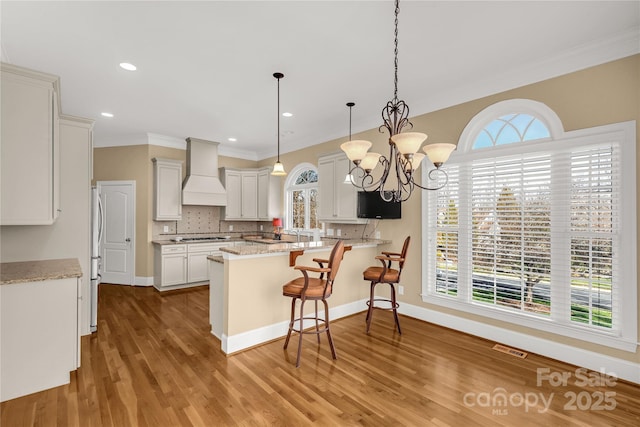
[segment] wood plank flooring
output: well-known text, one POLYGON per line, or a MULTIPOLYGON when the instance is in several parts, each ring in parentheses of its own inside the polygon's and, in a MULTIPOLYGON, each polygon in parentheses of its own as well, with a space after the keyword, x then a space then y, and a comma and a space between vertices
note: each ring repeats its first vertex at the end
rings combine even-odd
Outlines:
POLYGON ((28 426, 302 426, 307 425, 330 426, 354 425, 377 426, 640 426, 640 386, 621 381, 597 386, 577 387, 576 367, 532 354, 523 360, 491 349, 494 343, 402 316, 402 337, 395 332, 391 312, 375 312, 370 336, 365 334, 365 312, 331 323, 339 360, 333 362, 325 336, 319 346, 314 336, 305 336, 301 368, 295 369, 296 339, 285 353, 282 339, 229 357, 220 352, 220 342, 210 334, 208 319, 208 287, 161 293, 152 288, 100 285, 98 332, 82 338, 82 367, 72 375, 71 384, 5 402, 1 406, 1 427, 28 426), (538 368, 547 369, 550 376, 570 373, 567 385, 552 386, 548 380, 537 386, 538 368))

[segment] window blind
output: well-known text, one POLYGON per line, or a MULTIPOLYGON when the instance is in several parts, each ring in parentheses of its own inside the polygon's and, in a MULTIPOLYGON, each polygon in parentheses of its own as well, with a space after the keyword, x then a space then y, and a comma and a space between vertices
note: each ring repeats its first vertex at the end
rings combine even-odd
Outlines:
POLYGON ((615 272, 617 267, 614 249, 616 245, 618 201, 617 189, 619 153, 614 143, 587 147, 578 147, 477 159, 447 168, 450 183, 435 196, 436 202, 435 293, 456 298, 465 298, 472 303, 545 318, 553 317, 559 321, 578 323, 588 327, 613 329, 615 324, 617 304, 615 272), (469 256, 460 257, 461 251, 469 256))

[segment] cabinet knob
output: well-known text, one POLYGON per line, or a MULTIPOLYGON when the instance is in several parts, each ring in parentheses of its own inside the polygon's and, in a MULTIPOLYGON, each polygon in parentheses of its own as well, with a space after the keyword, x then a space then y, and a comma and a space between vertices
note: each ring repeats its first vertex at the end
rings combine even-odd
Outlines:
POLYGON ((130 238, 126 238, 125 240, 126 242, 130 242, 132 240, 130 238))

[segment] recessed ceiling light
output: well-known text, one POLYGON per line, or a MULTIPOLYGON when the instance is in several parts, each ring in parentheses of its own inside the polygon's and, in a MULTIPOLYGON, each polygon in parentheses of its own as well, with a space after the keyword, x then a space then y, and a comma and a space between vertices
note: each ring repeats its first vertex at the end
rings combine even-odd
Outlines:
POLYGON ((126 70, 130 71, 134 71, 138 68, 136 66, 130 63, 124 62, 123 62, 119 64, 120 67, 126 70))
POLYGON ((105 117, 111 118, 115 116, 111 113, 107 112, 102 112, 101 115, 105 117))
POLYGON ((287 117, 292 117, 293 115, 293 114, 289 112, 286 112, 282 113, 282 116, 287 117))
POLYGON ((236 142, 237 140, 236 138, 232 137, 231 137, 227 139, 229 140, 228 141, 232 142, 236 142))

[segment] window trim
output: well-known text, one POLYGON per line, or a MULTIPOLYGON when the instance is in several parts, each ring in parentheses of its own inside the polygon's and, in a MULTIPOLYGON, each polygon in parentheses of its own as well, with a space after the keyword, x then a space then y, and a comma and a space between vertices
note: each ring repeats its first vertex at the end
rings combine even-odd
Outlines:
MULTIPOLYGON (((299 174, 304 171, 310 169, 318 173, 318 169, 316 165, 307 162, 303 162, 295 166, 287 175, 284 186, 285 201, 284 228, 291 230, 293 229, 291 221, 292 219, 292 213, 293 207, 291 201, 290 192, 295 190, 315 188, 318 192, 319 190, 318 182, 300 185, 296 185, 295 182, 299 174)), ((302 232, 313 232, 314 229, 304 229, 296 229, 302 232)))
MULTIPOLYGON (((514 324, 631 352, 636 352, 638 337, 637 296, 638 287, 637 273, 636 166, 636 121, 631 121, 568 132, 559 131, 557 122, 553 124, 554 113, 540 102, 533 105, 536 109, 544 107, 545 115, 541 115, 539 111, 527 111, 513 107, 529 100, 513 100, 493 105, 479 113, 466 127, 459 142, 460 150, 452 157, 445 167, 455 164, 467 164, 476 159, 497 155, 501 156, 548 146, 550 141, 555 145, 571 145, 580 146, 609 141, 617 141, 622 151, 620 195, 621 199, 620 226, 620 247, 624 249, 620 255, 619 264, 625 268, 620 268, 620 294, 625 296, 619 300, 620 329, 616 331, 597 330, 571 322, 561 322, 554 316, 543 318, 522 312, 515 313, 497 306, 488 307, 466 300, 438 294, 430 280, 435 274, 435 210, 437 193, 428 191, 422 198, 422 301, 428 303, 514 324), (490 152, 484 149, 473 152, 471 147, 478 132, 494 118, 514 111, 526 112, 539 118, 548 125, 552 137, 530 142, 517 143, 493 148, 490 152), (503 111, 503 106, 511 106, 512 111, 503 111)), ((422 181, 427 179, 427 171, 423 168, 422 181)), ((460 188, 460 193, 469 190, 460 188)))

